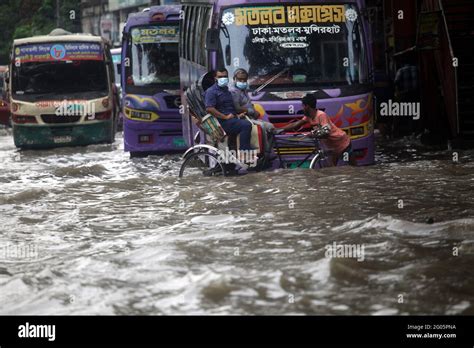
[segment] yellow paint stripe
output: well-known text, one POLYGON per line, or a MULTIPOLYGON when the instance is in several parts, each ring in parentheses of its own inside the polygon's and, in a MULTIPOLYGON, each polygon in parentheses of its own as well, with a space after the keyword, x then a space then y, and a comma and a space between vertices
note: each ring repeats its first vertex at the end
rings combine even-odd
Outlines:
POLYGON ((157 109, 160 109, 160 105, 159 104, 155 99, 148 97, 139 97, 135 95, 127 95, 128 98, 131 98, 136 100, 141 103, 141 102, 148 101, 157 107, 157 109))

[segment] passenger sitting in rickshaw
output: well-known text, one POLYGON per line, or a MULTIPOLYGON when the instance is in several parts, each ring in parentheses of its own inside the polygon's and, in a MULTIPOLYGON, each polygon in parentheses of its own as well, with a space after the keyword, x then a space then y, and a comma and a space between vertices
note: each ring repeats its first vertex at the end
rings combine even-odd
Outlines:
POLYGON ((229 135, 240 135, 239 160, 244 161, 244 157, 248 162, 248 156, 244 152, 250 153, 252 150, 250 143, 251 139, 252 124, 248 120, 240 119, 243 115, 243 113, 239 114, 234 105, 232 95, 228 87, 229 80, 228 77, 228 71, 224 68, 219 68, 216 72, 214 77, 216 82, 205 91, 205 103, 206 111, 216 117, 224 130, 229 135))
POLYGON ((302 99, 302 103, 304 111, 304 118, 296 122, 289 124, 281 129, 284 131, 297 130, 307 123, 310 123, 312 127, 320 127, 323 131, 324 136, 321 139, 322 144, 330 151, 331 164, 335 167, 340 159, 341 159, 353 166, 357 166, 352 150, 351 139, 346 133, 335 125, 334 124, 326 113, 316 108, 317 100, 314 94, 308 94, 302 99))
POLYGON ((252 123, 260 126, 265 131, 264 146, 265 154, 268 155, 271 153, 272 149, 273 132, 275 128, 273 124, 257 119, 262 116, 258 111, 256 111, 247 92, 248 84, 248 73, 245 69, 239 68, 234 72, 233 81, 233 85, 229 89, 232 94, 234 105, 238 113, 248 116, 248 120, 252 123))

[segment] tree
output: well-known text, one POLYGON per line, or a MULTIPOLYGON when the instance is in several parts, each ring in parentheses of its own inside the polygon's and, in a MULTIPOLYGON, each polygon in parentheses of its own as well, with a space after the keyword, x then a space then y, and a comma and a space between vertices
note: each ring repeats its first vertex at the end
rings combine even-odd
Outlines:
MULTIPOLYGON (((2 28, 2 35, 0 43, 0 64, 4 65, 8 63, 11 46, 14 39, 47 34, 56 27, 56 0, 3 0, 0 6, 0 25, 2 28)), ((59 23, 63 29, 73 32, 81 32, 80 9, 80 2, 76 0, 60 0, 60 16, 59 23)))
POLYGON ((15 28, 18 23, 19 19, 19 10, 20 0, 7 0, 2 2, 0 6, 0 25, 2 28, 1 32, 0 49, 0 64, 8 64, 8 60, 11 43, 15 28))

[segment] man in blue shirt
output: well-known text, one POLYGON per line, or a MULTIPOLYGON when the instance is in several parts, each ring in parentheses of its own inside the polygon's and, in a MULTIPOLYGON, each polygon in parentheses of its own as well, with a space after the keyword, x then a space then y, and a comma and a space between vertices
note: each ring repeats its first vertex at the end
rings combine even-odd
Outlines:
POLYGON ((205 91, 205 103, 206 111, 216 117, 227 134, 232 135, 236 135, 240 134, 240 150, 251 150, 250 141, 252 128, 252 124, 247 120, 240 119, 234 104, 232 95, 228 88, 229 79, 228 76, 228 71, 224 68, 219 68, 215 75, 216 83, 205 91))

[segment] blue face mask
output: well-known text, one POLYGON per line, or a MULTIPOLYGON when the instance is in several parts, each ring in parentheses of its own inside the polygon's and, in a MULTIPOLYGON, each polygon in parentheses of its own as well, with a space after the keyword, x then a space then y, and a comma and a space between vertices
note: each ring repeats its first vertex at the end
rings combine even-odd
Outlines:
POLYGON ((248 85, 248 83, 247 82, 243 82, 237 81, 236 83, 236 87, 242 90, 243 90, 247 89, 248 85))
POLYGON ((218 86, 223 87, 228 85, 229 79, 226 77, 221 77, 223 78, 218 78, 217 81, 218 82, 218 86))

